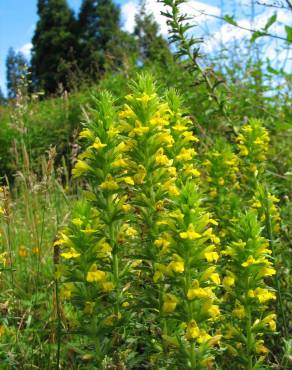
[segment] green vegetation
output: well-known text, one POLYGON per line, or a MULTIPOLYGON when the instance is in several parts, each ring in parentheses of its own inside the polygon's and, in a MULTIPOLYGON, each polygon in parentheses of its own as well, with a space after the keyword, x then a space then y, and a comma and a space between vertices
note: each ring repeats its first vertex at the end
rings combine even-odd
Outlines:
MULTIPOLYGON (((190 37, 191 23, 179 10, 183 0, 164 0, 177 58, 173 58, 166 41, 159 35, 158 27, 142 5, 135 32, 138 39, 119 30, 119 9, 111 2, 84 0, 79 16, 79 40, 76 47, 76 58, 87 50, 76 76, 88 75, 77 83, 69 78, 68 59, 62 71, 45 67, 37 85, 22 74, 13 89, 15 98, 0 107, 0 369, 151 369, 155 370, 208 369, 226 370, 289 369, 292 363, 290 278, 292 227, 292 193, 291 118, 289 88, 292 78, 285 70, 275 69, 263 61, 250 58, 246 62, 223 59, 224 52, 201 59, 201 40, 190 37), (122 45, 128 44, 130 52, 126 64, 122 45), (36 86, 45 88, 46 97, 33 91, 36 86), (115 15, 109 24, 104 20, 110 9, 115 15), (58 94, 47 96, 56 92, 59 82, 64 86, 58 94), (92 30, 96 27, 103 31, 96 36, 92 30), (216 65, 213 70, 203 65, 216 65)), ((40 18, 36 39, 46 33, 45 19, 63 9, 56 21, 68 33, 73 19, 73 33, 78 25, 65 1, 37 1, 40 18)))

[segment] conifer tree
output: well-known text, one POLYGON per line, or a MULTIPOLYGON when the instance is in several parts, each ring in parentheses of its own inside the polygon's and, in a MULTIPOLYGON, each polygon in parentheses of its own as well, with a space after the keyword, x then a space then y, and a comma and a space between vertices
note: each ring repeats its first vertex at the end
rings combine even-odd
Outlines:
POLYGON ((139 52, 140 60, 143 62, 151 61, 166 62, 171 55, 169 47, 167 42, 159 32, 160 31, 159 24, 156 22, 152 13, 147 12, 146 5, 146 1, 141 1, 139 13, 135 16, 136 24, 134 33, 138 40, 139 52))
POLYGON ((74 34, 75 21, 72 10, 69 7, 66 0, 38 0, 38 11, 39 19, 37 23, 36 30, 32 41, 33 45, 32 54, 32 68, 33 80, 37 89, 44 89, 46 93, 55 93, 60 86, 69 90, 72 86, 72 78, 75 70, 76 38, 74 34))
POLYGON ((6 100, 1 88, 0 86, 0 106, 5 104, 6 100))
POLYGON ((13 48, 10 48, 7 55, 6 64, 6 74, 7 82, 8 98, 15 98, 19 89, 21 89, 26 79, 26 75, 28 67, 28 63, 24 55, 20 52, 16 53, 13 48))
POLYGON ((79 64, 81 71, 94 80, 100 74, 104 72, 107 59, 108 54, 113 60, 118 55, 115 55, 115 47, 119 44, 118 40, 121 36, 120 23, 120 11, 117 5, 116 6, 112 0, 83 0, 79 15, 78 23, 79 45, 79 64))

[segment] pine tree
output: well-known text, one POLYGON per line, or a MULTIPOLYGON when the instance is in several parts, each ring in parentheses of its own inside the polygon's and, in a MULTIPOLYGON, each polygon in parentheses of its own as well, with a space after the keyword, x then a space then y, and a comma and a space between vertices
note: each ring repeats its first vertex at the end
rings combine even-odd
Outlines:
POLYGON ((146 2, 142 0, 140 7, 139 13, 135 17, 136 24, 135 28, 134 33, 138 40, 139 50, 139 55, 140 59, 143 63, 151 61, 156 61, 166 63, 169 58, 171 54, 167 41, 159 33, 160 29, 158 23, 156 22, 152 13, 147 12, 146 7, 146 2))
POLYGON ((0 89, 0 106, 4 105, 6 101, 5 97, 2 91, 1 86, 0 89))
POLYGON ((38 0, 38 11, 39 19, 37 23, 36 30, 32 41, 33 45, 32 54, 32 69, 33 81, 37 89, 44 89, 46 93, 55 93, 60 86, 65 89, 70 89, 73 83, 72 80, 74 74, 76 63, 75 59, 76 49, 76 38, 74 34, 75 21, 72 10, 69 7, 66 0, 38 0))
POLYGON ((120 10, 114 3, 112 0, 83 0, 79 15, 78 23, 79 45, 79 65, 82 72, 92 79, 94 79, 104 72, 107 60, 107 54, 114 60, 117 56, 115 53, 115 48, 119 43, 118 41, 121 35, 120 26, 120 10))
POLYGON ((16 53, 13 48, 10 48, 7 55, 6 64, 6 72, 7 82, 8 98, 15 98, 19 89, 20 91, 25 83, 28 67, 28 63, 24 55, 20 52, 16 53))

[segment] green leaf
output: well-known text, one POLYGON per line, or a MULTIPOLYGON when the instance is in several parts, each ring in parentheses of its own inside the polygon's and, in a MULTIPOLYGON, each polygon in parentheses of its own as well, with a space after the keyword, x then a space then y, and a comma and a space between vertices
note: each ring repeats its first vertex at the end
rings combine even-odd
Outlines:
POLYGON ((270 26, 276 22, 277 18, 277 14, 275 12, 268 20, 264 28, 265 31, 267 31, 270 26))
POLYGON ((234 20, 233 16, 225 15, 223 18, 226 22, 235 26, 237 26, 237 22, 234 20))
POLYGON ((286 26, 285 27, 285 28, 287 36, 287 41, 290 43, 292 43, 292 27, 286 26))
POLYGON ((279 71, 277 71, 277 70, 273 68, 269 65, 267 68, 267 71, 272 74, 277 75, 279 75, 279 71))
POLYGON ((255 42, 256 38, 257 40, 258 38, 263 36, 267 34, 266 33, 261 31, 255 31, 252 36, 250 42, 251 40, 251 43, 255 42))

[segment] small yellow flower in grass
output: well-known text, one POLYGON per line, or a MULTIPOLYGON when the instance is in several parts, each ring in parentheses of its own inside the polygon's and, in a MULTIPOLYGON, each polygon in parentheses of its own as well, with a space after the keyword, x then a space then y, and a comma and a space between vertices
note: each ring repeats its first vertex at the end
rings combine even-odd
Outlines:
POLYGON ((136 127, 130 131, 132 132, 129 133, 129 137, 134 138, 132 137, 138 136, 142 136, 149 131, 149 127, 142 126, 142 123, 138 121, 136 121, 135 125, 136 127))
POLYGON ((249 153, 249 152, 246 146, 242 145, 240 145, 238 146, 240 151, 239 154, 239 155, 243 156, 247 156, 249 153))
POLYGON ((124 177, 123 177, 118 180, 121 182, 123 182, 129 185, 134 185, 134 181, 132 177, 128 176, 124 177))
POLYGON ((86 162, 82 160, 78 160, 74 167, 72 171, 72 173, 74 177, 78 177, 82 175, 87 172, 92 171, 93 171, 92 167, 89 166, 86 162))
POLYGON ((163 278, 164 275, 163 274, 161 271, 155 271, 154 275, 153 276, 153 282, 156 283, 163 278))
POLYGON ((168 264, 167 269, 170 271, 175 272, 181 274, 185 269, 185 265, 183 261, 172 261, 168 264))
POLYGON ((6 328, 4 324, 0 324, 0 337, 4 335, 6 330, 6 328))
POLYGON ((187 175, 189 175, 195 177, 199 177, 201 174, 198 170, 194 168, 193 164, 185 164, 183 167, 183 172, 187 175))
POLYGON ((199 288, 190 288, 187 293, 187 298, 190 300, 192 300, 196 298, 203 299, 213 299, 214 297, 214 293, 213 293, 211 288, 207 287, 203 288, 197 287, 199 288))
POLYGON ((276 300, 276 295, 274 292, 270 291, 267 289, 259 288, 259 287, 254 290, 254 297, 258 299, 260 303, 264 303, 270 300, 276 300))
POLYGON ((217 285, 219 285, 221 281, 218 273, 212 273, 210 276, 211 281, 212 281, 217 285))
POLYGON ((182 133, 184 143, 185 142, 191 142, 191 141, 195 142, 199 142, 199 140, 196 136, 195 137, 191 131, 186 131, 182 133))
POLYGON ((230 287, 234 286, 235 282, 235 278, 233 274, 231 275, 229 275, 224 277, 222 282, 223 286, 226 290, 230 289, 230 287))
POLYGON ((38 247, 33 247, 32 249, 32 253, 36 255, 38 255, 40 251, 38 247))
POLYGON ((239 304, 237 304, 236 308, 234 308, 232 312, 233 316, 237 318, 242 319, 246 316, 246 312, 245 311, 244 306, 243 306, 239 304))
POLYGON ((201 234, 197 233, 194 229, 193 223, 192 225, 191 223, 188 227, 187 231, 183 232, 182 232, 179 234, 182 239, 189 240, 193 240, 197 239, 201 237, 201 234))
POLYGON ((178 298, 174 295, 169 293, 164 296, 164 302, 162 307, 162 311, 166 313, 170 313, 174 311, 175 311, 176 307, 178 303, 178 298))
POLYGON ((6 212, 5 211, 3 207, 0 207, 0 215, 2 215, 6 212))
POLYGON ((138 231, 134 228, 130 226, 127 226, 126 230, 125 231, 125 235, 129 237, 134 237, 138 235, 138 231))
POLYGON ((93 148, 97 150, 98 152, 101 148, 102 149, 108 145, 106 144, 101 143, 100 139, 98 138, 96 138, 95 141, 90 148, 93 148))
POLYGON ((117 167, 117 168, 121 167, 125 167, 129 164, 122 158, 118 158, 120 159, 116 159, 113 163, 112 161, 112 165, 111 163, 112 167, 117 167))
POLYGON ((68 250, 68 251, 61 253, 61 256, 66 259, 71 259, 78 258, 80 256, 80 252, 79 254, 73 247, 68 250))
POLYGON ((201 330, 201 332, 198 338, 197 337, 197 342, 201 344, 206 343, 212 338, 205 330, 201 330))
POLYGON ((269 325, 270 329, 270 330, 275 331, 276 331, 276 323, 275 318, 276 320, 276 314, 270 314, 266 316, 261 322, 261 324, 268 325, 269 325))
MULTIPOLYGON (((270 265, 271 263, 271 262, 264 258, 256 259, 255 260, 253 256, 249 256, 247 260, 244 263, 240 264, 244 267, 249 267, 250 265, 263 264, 270 265)), ((272 270, 274 269, 269 269, 272 270)))
POLYGON ((120 320, 122 316, 120 312, 116 315, 117 314, 112 314, 110 315, 103 321, 104 325, 109 326, 113 326, 114 322, 120 320))
POLYGON ((18 252, 19 256, 23 258, 26 258, 28 255, 28 251, 26 247, 24 246, 20 246, 18 252))
POLYGON ((91 130, 90 131, 87 127, 87 129, 82 130, 79 135, 80 138, 86 138, 92 141, 96 140, 95 139, 95 137, 91 130))
POLYGON ((97 269, 96 265, 93 265, 90 271, 88 271, 86 279, 89 282, 104 282, 106 278, 106 273, 103 271, 97 269))
POLYGON ((118 183, 114 180, 113 180, 112 176, 109 175, 105 181, 100 184, 100 188, 103 190, 117 190, 119 187, 118 183))
POLYGON ((219 254, 216 252, 210 251, 212 252, 206 252, 205 251, 204 256, 208 262, 217 262, 219 258, 219 254))
POLYGON ((214 319, 220 315, 220 310, 218 305, 211 305, 211 306, 208 310, 209 315, 214 319))
POLYGON ((161 165, 171 165, 173 161, 168 158, 164 153, 164 152, 163 148, 160 148, 155 155, 155 160, 156 164, 161 165))
POLYGON ((192 160, 195 155, 197 154, 193 148, 185 149, 187 148, 182 148, 180 152, 176 157, 177 160, 180 161, 187 161, 192 160))
POLYGON ((170 242, 170 241, 165 238, 159 238, 154 241, 154 245, 160 248, 165 251, 166 250, 167 250, 171 243, 170 242))
POLYGON ((122 307, 125 308, 129 307, 130 305, 130 303, 126 301, 122 303, 122 307))
POLYGON ((4 252, 0 254, 0 263, 5 267, 7 263, 8 259, 7 258, 7 252, 4 252))
POLYGON ((114 284, 112 282, 108 281, 104 282, 103 281, 101 285, 104 292, 109 292, 113 290, 114 288, 114 284))
POLYGON ((264 346, 264 341, 262 340, 258 340, 256 343, 256 353, 261 354, 266 354, 270 351, 269 350, 268 348, 264 346))
POLYGON ((225 180, 221 177, 220 179, 219 177, 218 184, 221 186, 223 186, 225 182, 225 180))
POLYGON ((186 333, 186 337, 188 340, 193 339, 194 339, 198 338, 200 334, 200 330, 195 320, 193 320, 188 323, 186 333))

